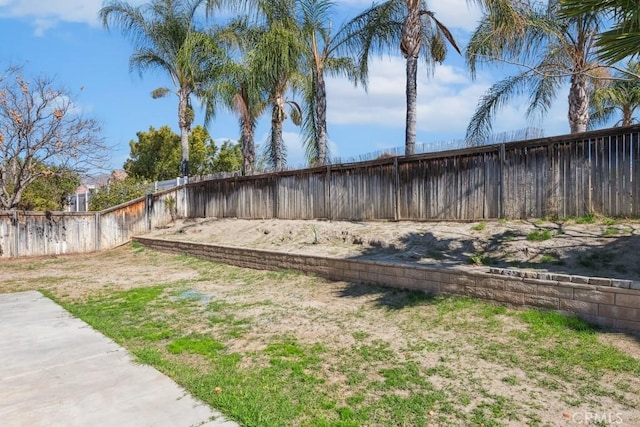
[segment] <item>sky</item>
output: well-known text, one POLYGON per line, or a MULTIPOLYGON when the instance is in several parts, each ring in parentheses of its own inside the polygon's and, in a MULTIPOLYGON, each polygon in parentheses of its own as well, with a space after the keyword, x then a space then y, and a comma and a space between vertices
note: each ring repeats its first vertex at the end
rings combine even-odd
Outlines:
MULTIPOLYGON (((135 140, 137 132, 168 125, 178 134, 177 99, 174 95, 154 100, 150 95, 153 89, 171 84, 167 76, 159 72, 146 72, 143 76, 129 70, 129 58, 133 51, 131 43, 117 29, 105 30, 97 19, 103 0, 0 0, 0 70, 10 64, 24 66, 26 76, 44 75, 55 78, 56 84, 67 89, 84 115, 96 118, 101 124, 103 137, 110 148, 108 169, 121 169, 129 154, 129 140, 135 140)), ((355 159, 362 155, 404 145, 405 102, 405 61, 399 54, 372 60, 367 92, 343 79, 327 78, 328 110, 328 127, 331 155, 346 160, 355 159)), ((491 85, 506 75, 499 66, 482 69, 473 80, 465 66, 464 59, 451 48, 446 60, 430 75, 423 67, 419 68, 417 143, 438 146, 449 141, 458 141, 464 138, 467 125, 480 98, 491 85)), ((501 110, 494 122, 494 132, 514 131, 529 127, 542 128, 546 137, 569 133, 567 118, 567 88, 563 89, 544 120, 534 121, 525 118, 526 99, 520 99, 501 110)), ((466 0, 431 0, 427 2, 434 15, 451 30, 463 50, 480 16, 479 10, 467 4, 466 0)), ((221 110, 208 126, 209 133, 217 142, 240 139, 237 117, 221 110)), ((284 134, 289 166, 305 166, 304 149, 301 145, 297 128, 287 121, 284 134)), ((372 0, 336 0, 336 25, 341 23, 372 5, 372 0)), ((259 121, 255 142, 263 146, 268 136, 269 116, 265 115, 259 121)), ((194 125, 203 124, 203 112, 197 111, 194 125)), ((145 0, 130 0, 131 5, 142 4, 145 0)))

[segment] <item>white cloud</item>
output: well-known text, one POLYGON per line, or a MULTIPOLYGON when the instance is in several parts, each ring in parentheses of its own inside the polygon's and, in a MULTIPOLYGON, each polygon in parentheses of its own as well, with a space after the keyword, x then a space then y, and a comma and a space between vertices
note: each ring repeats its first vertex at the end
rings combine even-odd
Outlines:
MULTIPOLYGON (((473 31, 481 15, 480 9, 474 5, 468 5, 466 0, 428 0, 427 5, 430 10, 434 12, 437 19, 450 29, 456 28, 467 31, 473 31)), ((372 5, 372 0, 339 0, 335 3, 339 5, 344 5, 364 10, 372 5)))
MULTIPOLYGON (((74 23, 83 23, 94 26, 99 26, 98 16, 98 12, 102 6, 102 0, 66 0, 62 1, 40 0, 0 0, 0 17, 7 18, 19 18, 30 20, 31 24, 34 28, 35 35, 41 36, 49 29, 54 27, 63 22, 74 23)), ((146 0, 134 0, 128 2, 133 5, 142 4, 146 0)))
MULTIPOLYGON (((328 79, 328 120, 331 125, 368 125, 373 127, 404 128, 406 107, 404 59, 399 56, 371 62, 369 88, 368 94, 361 88, 354 88, 348 81, 340 79, 328 79)), ((463 138, 468 124, 477 106, 479 99, 494 82, 496 76, 488 73, 480 73, 474 82, 463 68, 446 65, 437 67, 432 77, 427 76, 424 70, 419 71, 417 116, 418 137, 424 139, 428 133, 453 135, 458 138, 463 138)), ((542 121, 526 119, 527 99, 523 97, 514 100, 499 111, 494 120, 494 132, 512 131, 530 127, 542 127, 547 136, 567 133, 567 89, 559 93, 557 99, 542 121)))

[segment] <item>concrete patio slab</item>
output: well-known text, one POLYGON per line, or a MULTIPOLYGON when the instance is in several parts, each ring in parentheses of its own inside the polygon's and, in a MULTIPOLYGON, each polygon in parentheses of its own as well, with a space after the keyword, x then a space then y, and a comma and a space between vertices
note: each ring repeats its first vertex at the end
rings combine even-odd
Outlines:
POLYGON ((124 349, 80 320, 73 317, 61 307, 39 293, 32 291, 12 294, 0 294, 0 425, 5 427, 22 426, 172 426, 238 426, 203 403, 196 400, 169 378, 149 366, 136 364, 124 349))

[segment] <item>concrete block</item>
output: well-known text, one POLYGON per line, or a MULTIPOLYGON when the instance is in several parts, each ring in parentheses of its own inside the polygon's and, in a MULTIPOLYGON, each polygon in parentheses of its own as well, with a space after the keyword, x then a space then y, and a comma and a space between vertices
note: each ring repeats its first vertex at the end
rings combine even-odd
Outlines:
POLYGON ((452 283, 460 285, 471 286, 475 286, 476 282, 475 277, 469 275, 463 274, 451 274, 449 279, 449 283, 452 283))
POLYGON ((524 305, 524 294, 520 293, 505 291, 494 290, 494 299, 498 301, 505 302, 518 305, 524 305))
POLYGON ((614 287, 624 289, 629 289, 630 287, 631 281, 629 280, 611 279, 611 286, 614 287))
POLYGON ((559 299, 556 297, 543 296, 535 295, 524 295, 524 304, 528 306, 540 307, 544 308, 557 310, 559 307, 559 299))
POLYGON ((559 306, 560 310, 569 311, 575 313, 579 313, 593 315, 598 315, 598 304, 589 302, 573 300, 572 299, 560 298, 559 301, 559 306))
POLYGON ((523 293, 533 295, 537 294, 537 284, 534 282, 527 282, 529 281, 523 282, 513 282, 507 279, 505 289, 507 291, 523 293))
POLYGON ((571 276, 571 281, 572 283, 583 284, 589 284, 589 277, 572 275, 574 276, 571 276))
POLYGON ((440 288, 441 292, 449 294, 463 295, 467 295, 466 294, 465 286, 460 284, 452 283, 441 283, 440 288))
POLYGON ((598 315, 614 319, 629 320, 638 322, 640 319, 640 309, 603 304, 599 304, 598 315))
POLYGON ((615 305, 620 306, 635 308, 640 308, 640 294, 636 295, 625 294, 621 293, 615 293, 615 305))
POLYGON ((478 281, 477 285, 485 288, 497 290, 504 290, 506 287, 506 280, 504 279, 492 278, 485 278, 478 281))
POLYGON ((632 332, 636 334, 640 333, 640 321, 633 321, 617 319, 615 322, 615 329, 618 330, 624 331, 628 331, 632 332))
POLYGON ((602 292, 595 289, 591 290, 578 289, 574 289, 574 299, 582 301, 599 303, 604 304, 615 304, 615 294, 602 292))
POLYGON ((421 280, 427 279, 426 278, 426 271, 424 270, 412 267, 406 267, 404 270, 404 276, 410 278, 421 280))
POLYGON ((608 278, 592 277, 590 278, 589 279, 589 283, 590 285, 601 286, 611 286, 611 279, 608 278))
POLYGON ((537 285, 537 295, 544 296, 559 297, 569 299, 573 299, 573 288, 566 286, 552 285, 554 286, 544 285, 537 285))
POLYGON ((560 282, 571 282, 571 277, 570 275, 560 274, 554 274, 553 273, 551 281, 552 280, 560 282))

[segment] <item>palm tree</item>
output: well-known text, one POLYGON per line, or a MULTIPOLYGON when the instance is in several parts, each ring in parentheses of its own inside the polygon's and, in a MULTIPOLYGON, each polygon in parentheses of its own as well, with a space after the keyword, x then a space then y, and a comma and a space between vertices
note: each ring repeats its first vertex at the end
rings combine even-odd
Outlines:
POLYGON ((304 115, 304 143, 310 164, 323 165, 327 163, 327 95, 325 79, 326 74, 337 76, 344 76, 356 84, 360 82, 364 85, 366 81, 366 70, 360 70, 354 59, 355 53, 361 47, 356 36, 350 32, 349 24, 342 26, 333 34, 331 22, 331 13, 334 3, 329 0, 298 0, 301 16, 299 25, 304 41, 307 72, 311 77, 304 88, 306 111, 304 115))
POLYGON ((173 91, 178 97, 178 117, 181 139, 181 153, 182 157, 181 172, 183 176, 188 176, 189 171, 188 158, 189 136, 194 117, 194 112, 191 102, 191 95, 198 95, 212 74, 220 65, 220 52, 215 42, 206 34, 195 29, 195 17, 198 9, 203 0, 153 0, 149 3, 134 7, 123 1, 111 0, 98 12, 105 28, 112 26, 119 27, 123 34, 131 39, 134 45, 134 52, 130 58, 130 69, 136 69, 141 73, 149 69, 159 69, 168 74, 172 81, 174 89, 158 88, 151 93, 154 98, 162 97, 173 91))
POLYGON ((406 110, 405 155, 414 154, 415 150, 417 119, 417 81, 418 59, 422 52, 429 70, 432 70, 435 64, 443 61, 446 55, 446 39, 460 54, 460 50, 451 33, 440 21, 436 19, 434 13, 428 9, 425 0, 388 0, 379 4, 375 4, 350 22, 350 26, 353 33, 358 33, 363 47, 360 63, 361 68, 366 60, 370 50, 387 51, 391 45, 400 45, 400 49, 406 61, 406 110))
MULTIPOLYGON (((637 1, 633 0, 562 0, 564 16, 573 17, 591 13, 610 13, 615 23, 611 29, 600 33, 597 42, 601 59, 611 64, 618 62, 628 57, 635 57, 640 55, 640 8, 637 1)), ((635 78, 640 78, 636 73, 635 78)))
POLYGON ((601 27, 600 15, 590 13, 568 18, 561 17, 558 13, 560 6, 559 0, 550 0, 547 6, 535 1, 476 0, 485 7, 486 12, 471 38, 466 51, 467 62, 474 77, 478 64, 499 62, 517 65, 522 70, 519 74, 508 77, 494 84, 481 99, 467 129, 467 140, 470 145, 482 144, 491 131, 492 120, 499 109, 516 96, 528 93, 530 102, 527 115, 546 112, 564 83, 569 80, 568 117, 571 133, 586 131, 589 119, 589 95, 593 86, 594 77, 603 74, 595 49, 596 36, 601 27))
POLYGON ((268 88, 269 102, 271 106, 271 128, 267 153, 274 169, 280 170, 285 166, 286 160, 285 144, 283 138, 283 122, 289 116, 297 126, 302 122, 302 111, 300 105, 286 96, 291 91, 295 92, 303 87, 304 77, 301 73, 304 46, 302 42, 296 20, 296 0, 207 0, 208 10, 211 11, 225 7, 235 12, 251 14, 250 24, 261 34, 250 53, 252 76, 260 87, 268 88), (287 115, 287 105, 290 109, 287 115))
POLYGON ((219 30, 215 38, 223 43, 230 52, 231 60, 225 67, 215 85, 212 96, 208 97, 207 112, 211 110, 210 103, 221 101, 224 106, 237 114, 240 122, 240 137, 243 160, 243 175, 252 175, 255 163, 255 131, 257 120, 269 104, 266 90, 258 85, 258 81, 253 77, 258 73, 254 70, 255 64, 251 54, 253 48, 261 37, 262 33, 259 29, 248 25, 246 18, 232 20, 226 27, 219 30))
POLYGON ((617 74, 613 80, 608 80, 607 84, 597 87, 593 92, 590 99, 590 117, 589 128, 594 128, 600 125, 604 125, 611 121, 617 113, 621 113, 621 118, 615 125, 628 126, 639 120, 634 117, 634 112, 640 108, 640 85, 637 80, 629 80, 628 74, 640 75, 640 64, 637 62, 629 62, 626 70, 617 74))

